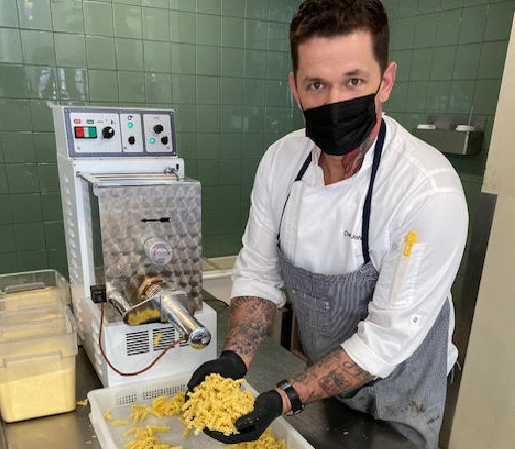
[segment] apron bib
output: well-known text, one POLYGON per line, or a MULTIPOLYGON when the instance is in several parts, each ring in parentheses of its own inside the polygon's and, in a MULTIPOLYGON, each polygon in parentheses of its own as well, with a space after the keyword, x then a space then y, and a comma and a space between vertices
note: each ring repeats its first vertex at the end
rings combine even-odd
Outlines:
MULTIPOLYGON (((374 151, 371 178, 363 209, 362 230, 362 246, 364 263, 359 269, 347 274, 325 275, 311 272, 296 266, 286 258, 280 247, 280 233, 277 237, 278 250, 284 282, 289 295, 298 324, 301 341, 308 360, 308 365, 312 365, 335 350, 358 330, 358 324, 368 316, 368 306, 373 297, 374 288, 379 276, 370 259, 369 250, 369 231, 373 186, 380 162, 386 131, 386 126, 383 120, 374 151)), ((358 411, 371 414, 374 418, 389 422, 395 429, 421 448, 436 449, 445 406, 447 369, 447 347, 450 307, 447 300, 429 333, 413 355, 402 363, 386 378, 373 381, 355 390, 338 395, 337 399, 358 411)), ((295 182, 300 182, 312 159, 311 152, 296 177, 295 182)))

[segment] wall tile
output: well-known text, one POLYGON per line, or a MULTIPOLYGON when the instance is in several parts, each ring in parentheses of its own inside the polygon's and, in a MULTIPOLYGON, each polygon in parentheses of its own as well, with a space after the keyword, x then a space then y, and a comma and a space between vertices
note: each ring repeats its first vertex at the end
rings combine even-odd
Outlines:
POLYGON ((432 69, 430 76, 431 80, 444 80, 451 79, 454 69, 454 65, 456 57, 457 47, 455 46, 448 47, 443 47, 435 48, 434 52, 432 69))
POLYGON ((245 36, 244 22, 243 18, 231 17, 222 17, 221 37, 223 46, 244 48, 245 41, 244 43, 245 36))
POLYGON ((115 36, 120 37, 142 38, 142 14, 141 7, 118 4, 113 4, 114 24, 115 36))
POLYGON ((0 225, 0 252, 4 253, 11 252, 15 251, 16 247, 15 245, 14 232, 13 226, 10 224, 6 225, 0 225))
POLYGON ((22 62, 22 50, 20 32, 18 29, 0 28, 0 62, 8 62, 17 63, 22 62))
MULTIPOLYGON (((243 111, 243 129, 244 133, 261 133, 264 131, 265 110, 264 106, 244 106, 243 111)), ((243 151, 243 157, 248 156, 247 151, 252 151, 252 149, 245 146, 246 140, 244 134, 243 139, 244 143, 242 151, 243 151)), ((262 142, 262 135, 261 137, 261 144, 262 142)))
POLYGON ((84 1, 84 8, 85 33, 91 35, 110 36, 114 36, 113 11, 112 6, 107 3, 101 3, 94 1, 84 1))
POLYGON ((235 159, 239 162, 241 158, 242 138, 242 134, 223 134, 220 136, 221 140, 221 145, 220 158, 226 160, 231 159, 235 159))
POLYGON ((245 0, 222 0, 222 13, 225 17, 226 15, 231 16, 243 17, 245 12, 245 0))
POLYGON ((431 74, 431 70, 433 62, 433 58, 434 48, 428 48, 424 49, 420 49, 413 51, 411 64, 410 81, 424 81, 429 80, 431 74))
POLYGON ((17 130, 21 131, 26 130, 31 130, 32 123, 31 122, 31 117, 29 103, 27 100, 0 99, 0 129, 5 130, 17 130))
POLYGON ((16 0, 4 0, 0 2, 0 27, 18 27, 19 25, 18 13, 17 8, 17 4, 16 0))
POLYGON ((143 42, 140 40, 121 38, 116 38, 115 43, 117 67, 121 70, 135 70, 142 71, 144 67, 143 58, 143 42))
POLYGON ((243 100, 243 80, 236 78, 221 78, 220 83, 220 92, 221 100, 220 100, 223 105, 237 105, 242 104, 243 100))
POLYGON ((103 101, 107 102, 112 101, 118 101, 118 82, 115 70, 114 71, 96 70, 89 70, 88 75, 89 81, 90 101, 103 101))
POLYGON ((127 103, 145 103, 145 85, 144 74, 141 72, 130 72, 118 71, 119 100, 119 101, 127 103))
POLYGON ((196 77, 193 75, 172 75, 172 88, 174 103, 183 103, 194 104, 196 101, 196 77))
MULTIPOLYGON (((275 107, 268 107, 268 105, 265 109, 265 133, 273 134, 278 133, 283 134, 285 129, 285 108, 275 107)), ((274 138, 273 137, 272 142, 278 139, 274 138)))
POLYGON ((280 0, 278 1, 270 1, 269 8, 270 8, 270 12, 269 16, 271 20, 275 20, 289 24, 292 18, 292 7, 291 3, 287 0, 280 0))
POLYGON ((394 46, 396 50, 408 49, 413 47, 414 43, 415 30, 416 24, 416 17, 405 17, 397 20, 397 29, 394 46))
POLYGON ((423 0, 418 2, 418 11, 416 11, 420 14, 439 11, 441 6, 441 0, 439 0, 423 1, 423 0))
POLYGON ((214 14, 220 14, 221 12, 221 0, 197 0, 197 12, 201 13, 214 14))
POLYGON ((56 65, 63 67, 87 67, 85 36, 81 35, 67 34, 60 34, 56 33, 54 35, 56 58, 56 65))
POLYGON ((57 100, 58 96, 57 85, 57 77, 55 68, 42 66, 29 66, 25 65, 25 74, 28 81, 30 98, 54 100, 57 100))
POLYGON ((197 129, 199 133, 220 133, 220 111, 218 106, 208 105, 198 105, 197 108, 197 129))
POLYGON ((47 257, 47 266, 55 269, 62 274, 67 278, 68 276, 68 270, 66 254, 66 249, 58 249, 56 250, 48 250, 45 252, 47 257))
POLYGON ((171 47, 169 42, 147 41, 143 41, 144 47, 144 67, 146 71, 165 72, 171 72, 171 47))
POLYGON ((172 41, 186 43, 195 44, 195 28, 196 30, 195 21, 195 14, 174 11, 170 11, 171 37, 172 41))
POLYGON ((449 11, 444 11, 440 13, 438 21, 438 25, 436 37, 436 46, 447 45, 454 45, 458 43, 461 19, 461 10, 451 10, 449 11))
MULTIPOLYGON (((8 192, 7 176, 6 172, 6 168, 5 164, 0 163, 0 194, 7 194, 8 192)), ((0 162, 2 160, 1 156, 0 158, 0 162)))
POLYGON ((35 153, 35 159, 37 162, 48 163, 56 163, 56 154, 55 137, 53 133, 35 133, 31 136, 34 143, 35 153))
POLYGON ((59 190, 57 166, 56 164, 39 164, 39 177, 41 192, 50 192, 59 190))
POLYGON ((196 80, 197 102, 199 104, 213 104, 217 105, 220 101, 220 86, 218 77, 198 76, 196 80))
POLYGON ((477 42, 481 42, 483 39, 486 19, 488 12, 488 6, 481 5, 481 6, 466 8, 463 11, 460 29, 459 42, 462 44, 477 42))
POLYGON ((141 6, 149 6, 157 8, 169 8, 170 6, 170 0, 142 0, 141 4, 143 5, 141 6))
MULTIPOLYGON (((52 30, 52 20, 50 8, 50 0, 41 0, 30 2, 23 0, 18 0, 18 7, 20 27, 25 28, 43 30, 52 30)), ((8 3, 12 3, 10 0, 8 3)), ((2 2, 5 3, 5 0, 2 2)))
POLYGON ((14 234, 16 246, 16 250, 20 251, 37 250, 41 250, 45 249, 45 240, 43 227, 38 223, 24 223, 22 224, 18 224, 14 226, 14 234))
POLYGON ((60 222, 50 222, 44 223, 45 245, 46 249, 60 249, 65 247, 65 240, 63 222, 59 221, 60 222))
POLYGON ((20 268, 18 269, 21 271, 25 271, 40 270, 48 268, 47 261, 47 253, 41 249, 37 251, 23 251, 17 253, 17 262, 20 268))
POLYGON ((246 13, 247 17, 257 19, 268 19, 269 15, 269 0, 247 0, 247 6, 246 13))
POLYGON ((433 47, 435 43, 436 39, 436 35, 438 20, 438 13, 433 14, 421 15, 417 17, 416 22, 414 38, 414 48, 429 47, 433 47))
POLYGON ((248 50, 248 48, 245 52, 244 73, 247 78, 258 78, 263 79, 266 77, 267 63, 267 52, 260 50, 248 50))
POLYGON ((443 114, 447 113, 449 105, 450 92, 451 88, 451 81, 433 81, 428 84, 427 113, 439 114, 443 114))
POLYGON ((172 104, 172 78, 171 74, 161 73, 147 73, 145 75, 145 101, 152 103, 160 103, 168 105, 172 104))
POLYGON ((48 192, 46 193, 41 193, 41 203, 43 218, 46 221, 62 220, 62 210, 60 192, 48 192))
POLYGON ((271 22, 269 23, 268 46, 268 50, 275 50, 288 51, 290 47, 289 34, 289 27, 285 24, 271 22))
POLYGON ((83 0, 52 0, 51 3, 52 8, 53 30, 56 31, 60 31, 77 33, 84 32, 84 25, 83 0))
POLYGON ((88 68, 97 69, 116 69, 116 56, 114 39, 110 37, 90 36, 86 36, 86 46, 87 52, 88 68))
POLYGON ((40 198, 40 193, 33 193, 31 194, 15 194, 11 195, 11 210, 14 223, 36 223, 42 221, 42 210, 40 198))
POLYGON ((408 90, 406 100, 406 111, 413 113, 421 112, 419 113, 425 112, 427 98, 428 82, 408 82, 408 90))
POLYGON ((288 64, 289 54, 285 52, 281 52, 269 51, 267 54, 267 65, 266 78, 269 79, 285 80, 288 79, 289 71, 288 64))
POLYGON ((57 71, 59 98, 63 101, 85 101, 89 100, 89 91, 87 71, 86 69, 58 68, 57 71))
POLYGON ((3 147, 3 160, 7 163, 29 163, 34 162, 35 158, 33 138, 31 132, 15 132, 3 131, 1 137, 1 147, 3 147))
MULTIPOLYGON (((11 207, 10 196, 8 195, 2 194, 4 195, 0 195, 0 225, 3 225, 12 223, 11 207)), ((0 248, 0 253, 3 252, 3 248, 0 248)))
POLYGON ((52 113, 46 101, 34 100, 30 100, 30 114, 32 122, 32 130, 36 132, 39 131, 54 131, 52 113))
POLYGON ((197 159, 197 149, 196 134, 190 134, 182 133, 179 135, 177 135, 177 140, 176 144, 178 151, 179 157, 186 159, 197 159))
POLYGON ((197 134, 197 157, 199 160, 203 160, 207 159, 212 160, 218 160, 220 155, 220 142, 219 135, 215 134, 197 134))
POLYGON ((241 105, 233 105, 229 106, 222 106, 220 111, 221 117, 221 133, 241 133, 243 121, 243 109, 241 105))
POLYGON ((173 73, 192 74, 196 73, 196 48, 194 45, 175 43, 171 43, 171 57, 172 71, 173 73))
MULTIPOLYGON (((176 129, 177 133, 188 132, 195 133, 197 130, 197 125, 196 106, 192 105, 177 105, 173 107, 175 108, 177 114, 176 117, 176 129)), ((176 93, 173 89, 173 94, 174 100, 176 97, 176 93)), ((174 86, 173 84, 174 80, 172 80, 172 87, 174 86)))
POLYGON ((506 58, 507 46, 507 41, 500 41, 498 42, 484 42, 482 45, 478 76, 480 78, 502 78, 506 58))
MULTIPOLYGON (((239 185, 233 185, 241 183, 241 163, 238 161, 221 161, 220 168, 221 184, 219 190, 220 198, 219 209, 225 209, 229 214, 231 209, 239 209, 241 196, 241 189, 239 185), (229 178, 231 182, 224 182, 223 176, 229 178), (233 174, 230 173, 232 170, 233 174), (235 165, 236 162, 238 166, 235 165)), ((236 225, 239 225, 239 219, 235 219, 236 225)), ((232 232, 232 230, 225 230, 225 232, 232 232)))
POLYGON ((191 0, 170 0, 170 8, 182 11, 196 12, 196 2, 191 0))
POLYGON ((243 77, 243 59, 244 53, 242 49, 222 48, 221 51, 221 74, 224 76, 239 77, 243 77))
POLYGON ((217 16, 202 14, 196 14, 196 43, 200 45, 220 45, 221 41, 221 17, 217 16))
POLYGON ((143 39, 169 41, 170 39, 170 18, 168 10, 152 8, 143 8, 143 39))
POLYGON ((55 52, 53 34, 50 32, 26 30, 21 30, 21 34, 23 57, 24 62, 28 63, 50 65, 55 65, 55 52))
POLYGON ((22 99, 28 97, 28 83, 25 77, 24 67, 22 65, 6 64, 0 64, 0 97, 15 98, 22 99))
POLYGON ((398 0, 397 13, 399 17, 414 16, 417 12, 419 0, 398 0))
POLYGON ((219 184, 219 164, 217 161, 207 160, 198 160, 197 166, 198 170, 198 178, 203 185, 210 186, 219 184))
POLYGON ((286 81, 267 80, 265 86, 266 92, 265 96, 266 105, 275 106, 279 106, 284 107, 286 99, 286 92, 288 88, 288 85, 286 81))
POLYGON ((471 108, 473 100, 474 93, 475 81, 453 81, 451 87, 451 91, 449 107, 449 113, 454 114, 466 114, 470 113, 471 108))
POLYGON ((474 114, 495 115, 497 103, 500 91, 501 81, 500 79, 496 80, 478 80, 476 86, 474 98, 474 114))
POLYGON ((38 193, 40 190, 38 169, 37 164, 32 163, 16 164, 6 164, 6 170, 8 189, 11 194, 20 193, 38 193))
POLYGON ((513 18, 515 11, 515 4, 514 0, 509 2, 494 4, 490 4, 489 9, 484 38, 486 40, 504 40, 509 39, 513 18))
POLYGON ((259 49, 264 50, 268 49, 268 23, 264 21, 256 20, 251 20, 249 19, 245 21, 246 43, 246 48, 253 49, 259 49))
POLYGON ((265 99, 265 84, 263 80, 245 79, 243 88, 244 96, 243 100, 245 105, 264 105, 265 99))
POLYGON ((468 45, 463 45, 458 47, 458 51, 455 62, 453 78, 456 79, 476 79, 481 51, 481 44, 470 44, 468 45))
POLYGON ((137 6, 141 6, 143 0, 112 0, 113 3, 121 3, 129 5, 137 6))
POLYGON ((196 49, 196 60, 197 74, 206 75, 219 76, 221 72, 221 48, 217 47, 203 46, 198 45, 196 49))

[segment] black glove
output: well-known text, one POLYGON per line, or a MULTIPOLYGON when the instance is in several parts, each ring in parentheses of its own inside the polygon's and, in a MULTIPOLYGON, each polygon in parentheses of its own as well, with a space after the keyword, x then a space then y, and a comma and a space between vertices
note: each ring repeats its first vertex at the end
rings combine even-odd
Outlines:
POLYGON ((194 388, 202 382, 210 373, 216 373, 225 378, 229 378, 236 380, 243 378, 247 372, 247 368, 241 357, 235 352, 230 350, 222 351, 222 352, 219 358, 203 363, 193 374, 187 385, 188 392, 192 392, 194 388))
POLYGON ((257 440, 276 417, 282 415, 283 404, 283 400, 280 394, 275 389, 267 392, 260 394, 255 401, 254 406, 254 411, 239 418, 235 425, 240 433, 227 436, 220 432, 212 431, 207 428, 203 430, 207 435, 225 444, 235 444, 257 440))

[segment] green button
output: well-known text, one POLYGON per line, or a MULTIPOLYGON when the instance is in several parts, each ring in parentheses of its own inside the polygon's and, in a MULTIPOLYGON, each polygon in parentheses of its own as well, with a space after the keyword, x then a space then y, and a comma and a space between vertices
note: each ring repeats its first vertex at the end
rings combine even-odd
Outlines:
POLYGON ((133 123, 131 122, 128 123, 128 128, 133 128, 133 123))
POLYGON ((151 137, 149 141, 151 142, 149 143, 153 145, 155 142, 155 138, 151 137))
POLYGON ((88 132, 88 137, 91 138, 96 138, 97 136, 97 131, 96 127, 89 127, 87 128, 88 132))

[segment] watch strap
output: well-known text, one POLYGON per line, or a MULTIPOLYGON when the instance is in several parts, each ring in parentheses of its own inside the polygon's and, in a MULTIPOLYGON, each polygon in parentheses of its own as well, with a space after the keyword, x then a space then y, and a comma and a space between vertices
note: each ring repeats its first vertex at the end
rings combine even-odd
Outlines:
POLYGON ((287 380, 282 380, 284 381, 279 382, 276 386, 284 391, 290 401, 291 405, 291 412, 287 413, 293 415, 300 413, 304 410, 304 405, 301 400, 297 392, 294 388, 291 382, 287 380))

